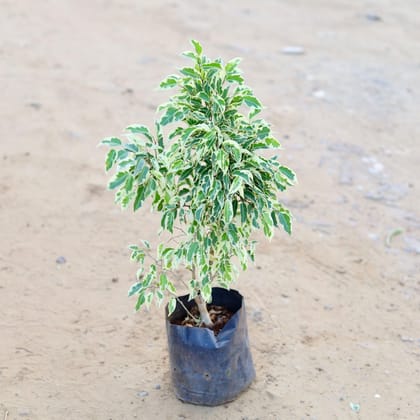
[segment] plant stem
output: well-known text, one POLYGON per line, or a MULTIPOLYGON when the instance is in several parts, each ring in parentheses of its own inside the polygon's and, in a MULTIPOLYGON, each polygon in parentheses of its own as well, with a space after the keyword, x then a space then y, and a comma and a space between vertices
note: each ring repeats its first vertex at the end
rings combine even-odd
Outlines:
POLYGON ((214 326, 212 321, 208 312, 206 303, 200 294, 199 294, 195 297, 195 301, 198 307, 200 313, 200 317, 202 322, 206 327, 211 328, 214 326))
MULTIPOLYGON (((198 293, 196 297, 195 296, 195 301, 199 310, 201 322, 208 328, 212 328, 214 325, 212 321, 208 312, 206 303, 202 297, 200 293, 200 291, 198 291, 198 293)), ((196 280, 196 268, 194 264, 192 267, 192 274, 193 280, 196 280)))

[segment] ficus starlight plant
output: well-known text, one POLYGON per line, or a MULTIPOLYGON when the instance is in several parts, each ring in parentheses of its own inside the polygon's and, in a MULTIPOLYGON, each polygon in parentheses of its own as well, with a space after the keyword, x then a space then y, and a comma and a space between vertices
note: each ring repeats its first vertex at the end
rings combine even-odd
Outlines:
POLYGON ((167 231, 174 241, 160 242, 154 252, 146 239, 139 245, 131 245, 131 259, 139 263, 138 280, 130 289, 129 296, 137 295, 136 309, 150 305, 154 299, 159 305, 167 296, 169 315, 176 307, 177 293, 172 272, 180 266, 190 271, 188 284, 190 299, 195 299, 200 313, 199 322, 208 327, 213 326, 205 305, 211 300, 212 287, 218 285, 228 289, 237 276, 236 261, 244 271, 249 262, 254 260, 256 242, 251 239, 253 230, 260 228, 269 239, 277 226, 291 234, 291 214, 278 200, 277 194, 295 182, 295 172, 279 163, 276 156, 267 157, 263 149, 278 149, 280 144, 272 134, 270 125, 258 116, 262 109, 262 104, 246 84, 238 67, 240 59, 236 58, 225 63, 220 59, 212 60, 204 55, 200 43, 192 40, 193 50, 182 54, 191 60, 191 65, 180 69, 178 74, 168 76, 159 86, 163 89, 175 89, 176 93, 157 109, 160 114, 152 130, 143 125, 132 125, 126 128, 125 141, 115 137, 105 139, 101 143, 110 147, 106 160, 106 170, 116 167, 116 172, 109 184, 109 189, 116 190, 116 202, 125 208, 131 203, 135 212, 149 199, 152 209, 161 215, 160 232, 167 231))

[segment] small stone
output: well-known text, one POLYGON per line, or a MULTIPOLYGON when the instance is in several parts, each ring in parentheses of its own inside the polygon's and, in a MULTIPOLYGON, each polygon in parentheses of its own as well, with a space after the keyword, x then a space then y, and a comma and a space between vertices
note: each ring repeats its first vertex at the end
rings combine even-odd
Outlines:
POLYGON ((160 384, 156 384, 154 388, 157 390, 160 390, 161 389, 161 385, 160 384))
POLYGON ((379 15, 371 13, 367 13, 365 16, 366 19, 370 21, 379 22, 377 21, 382 21, 382 19, 379 15))
POLYGON ((113 282, 111 283, 116 283, 120 280, 116 277, 113 277, 111 281, 113 282))
POLYGON ((384 167, 382 163, 378 162, 377 162, 372 165, 372 166, 368 168, 368 171, 372 174, 377 174, 383 171, 384 167))
POLYGON ((312 95, 316 98, 320 99, 324 99, 326 96, 326 95, 325 91, 321 90, 317 90, 313 92, 312 95))
POLYGON ((404 342, 411 342, 411 343, 415 341, 413 338, 401 335, 399 336, 401 341, 404 342))
POLYGON ((374 175, 378 174, 382 172, 384 168, 384 165, 380 162, 373 156, 364 156, 361 161, 369 165, 368 168, 368 172, 374 175))
POLYGON ((64 256, 60 256, 56 259, 56 263, 61 265, 66 263, 66 258, 64 256))
POLYGON ((370 231, 367 235, 369 239, 374 240, 378 240, 379 238, 380 237, 376 234, 371 232, 370 231))
POLYGON ((353 411, 357 413, 360 412, 360 405, 358 403, 354 403, 350 402, 350 407, 352 410, 353 411))
POLYGON ((24 417, 29 416, 30 414, 30 410, 26 408, 22 409, 19 409, 18 411, 18 415, 24 417))
POLYGON ((378 399, 381 398, 381 395, 376 393, 374 396, 374 398, 378 399))
POLYGON ((324 310, 329 311, 333 310, 334 307, 331 305, 324 305, 324 310))
POLYGON ((42 109, 40 108, 42 107, 41 103, 36 102, 32 102, 28 104, 28 106, 36 110, 42 109))
POLYGON ((305 52, 304 48, 300 46, 286 46, 282 48, 282 53, 286 55, 303 55, 305 52))
POLYGON ((148 396, 149 395, 147 391, 141 391, 137 393, 137 396, 143 398, 148 396))

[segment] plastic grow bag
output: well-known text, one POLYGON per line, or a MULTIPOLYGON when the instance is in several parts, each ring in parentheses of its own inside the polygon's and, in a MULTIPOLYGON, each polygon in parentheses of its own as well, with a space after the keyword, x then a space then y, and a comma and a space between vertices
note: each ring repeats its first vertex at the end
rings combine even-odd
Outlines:
MULTIPOLYGON (((222 404, 236 398, 238 394, 248 387, 255 377, 255 372, 249 345, 245 308, 243 298, 236 290, 228 290, 221 288, 212 288, 212 304, 224 307, 235 313, 216 337, 212 330, 205 328, 189 327, 171 324, 170 320, 186 318, 186 311, 178 302, 176 309, 166 321, 172 379, 176 396, 182 401, 196 404, 212 406, 222 404)), ((188 294, 179 298, 188 309, 194 305, 194 301, 188 301, 188 294)))

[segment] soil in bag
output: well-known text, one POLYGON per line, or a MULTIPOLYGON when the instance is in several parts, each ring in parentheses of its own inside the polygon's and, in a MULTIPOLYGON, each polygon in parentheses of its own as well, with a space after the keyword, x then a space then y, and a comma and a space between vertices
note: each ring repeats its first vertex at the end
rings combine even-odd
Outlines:
MULTIPOLYGON (((213 330, 215 336, 217 336, 222 329, 229 320, 233 315, 233 312, 228 309, 224 307, 211 304, 210 303, 207 307, 213 326, 211 329, 213 330)), ((196 304, 190 310, 190 314, 186 314, 184 318, 180 318, 172 320, 171 323, 176 325, 180 325, 188 327, 197 327, 208 328, 202 323, 197 324, 196 320, 200 318, 199 310, 196 304)))

